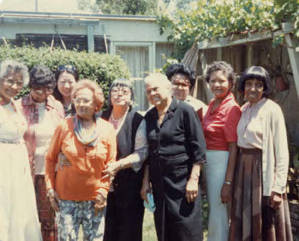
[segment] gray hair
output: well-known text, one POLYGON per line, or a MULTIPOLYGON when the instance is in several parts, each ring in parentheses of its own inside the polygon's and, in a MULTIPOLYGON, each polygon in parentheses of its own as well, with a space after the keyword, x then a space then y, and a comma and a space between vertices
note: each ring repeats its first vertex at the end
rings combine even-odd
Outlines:
POLYGON ((15 73, 19 73, 22 75, 22 79, 24 83, 24 87, 25 86, 27 85, 29 81, 29 77, 28 68, 22 63, 18 62, 14 60, 4 60, 6 61, 2 61, 0 65, 0 79, 2 79, 6 77, 11 74, 15 73))
POLYGON ((164 87, 171 89, 171 82, 168 80, 167 76, 161 73, 150 73, 144 80, 145 84, 147 85, 151 83, 151 82, 155 82, 156 81, 164 87))
POLYGON ((122 87, 128 87, 130 89, 131 93, 131 102, 130 107, 133 107, 134 105, 134 100, 135 98, 133 89, 133 85, 132 81, 129 80, 124 78, 118 78, 120 79, 115 79, 112 83, 109 89, 108 98, 108 109, 112 109, 113 107, 111 101, 111 92, 112 88, 117 86, 122 87))

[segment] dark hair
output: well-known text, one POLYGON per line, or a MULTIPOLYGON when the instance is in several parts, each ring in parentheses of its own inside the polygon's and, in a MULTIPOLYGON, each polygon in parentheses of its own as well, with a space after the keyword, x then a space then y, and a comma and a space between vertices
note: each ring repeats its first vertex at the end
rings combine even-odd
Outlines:
POLYGON ((134 102, 134 94, 132 82, 130 80, 122 78, 119 79, 115 79, 112 83, 109 89, 108 96, 108 111, 111 111, 113 108, 111 101, 111 91, 113 87, 128 87, 130 89, 131 93, 131 98, 132 104, 130 106, 131 109, 134 102))
POLYGON ((61 102, 63 101, 63 97, 59 91, 57 85, 57 84, 59 77, 61 74, 66 72, 74 76, 76 82, 78 82, 79 77, 78 72, 75 66, 69 64, 67 65, 62 65, 58 66, 58 67, 55 73, 56 85, 55 89, 53 94, 55 98, 61 102))
POLYGON ((29 87, 32 88, 32 86, 49 86, 54 89, 54 88, 56 85, 55 77, 53 73, 48 67, 41 65, 36 65, 31 69, 29 79, 30 77, 29 83, 29 87))
POLYGON ((233 86, 235 82, 235 74, 233 69, 231 65, 228 63, 224 61, 214 61, 212 64, 208 65, 205 76, 205 81, 209 83, 210 79, 212 73, 218 71, 222 71, 226 76, 228 80, 232 85, 233 86))
POLYGON ((186 76, 190 82, 190 88, 191 90, 195 83, 195 76, 193 71, 187 66, 181 63, 177 64, 173 64, 168 67, 166 71, 166 75, 169 80, 171 81, 171 78, 176 74, 181 74, 186 76))
POLYGON ((271 82, 270 77, 268 71, 264 68, 260 66, 252 66, 248 68, 242 73, 242 74, 239 80, 239 84, 238 89, 242 92, 244 92, 245 88, 245 84, 246 80, 251 79, 255 79, 259 80, 263 82, 264 91, 263 95, 264 97, 268 97, 270 95, 271 91, 271 82))

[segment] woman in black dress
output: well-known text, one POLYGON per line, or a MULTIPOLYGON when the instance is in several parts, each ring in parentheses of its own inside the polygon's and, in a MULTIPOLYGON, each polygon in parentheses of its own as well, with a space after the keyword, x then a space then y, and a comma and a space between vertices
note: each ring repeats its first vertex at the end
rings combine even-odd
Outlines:
POLYGON ((116 162, 109 164, 105 171, 107 175, 114 177, 112 188, 108 194, 106 220, 105 226, 104 241, 142 241, 142 224, 144 211, 143 202, 139 194, 141 189, 143 173, 142 170, 143 161, 146 159, 148 151, 145 122, 140 114, 132 109, 133 97, 133 90, 131 82, 125 79, 117 79, 111 85, 108 98, 109 104, 108 110, 102 112, 102 117, 111 123, 114 127, 117 133, 117 155, 116 162))
POLYGON ((145 170, 141 194, 146 201, 146 194, 150 189, 151 182, 156 209, 154 214, 156 230, 159 241, 202 241, 201 216, 199 182, 198 182, 201 164, 205 161, 205 142, 200 122, 192 107, 183 102, 171 97, 171 84, 165 75, 157 73, 148 76, 145 80, 147 97, 149 101, 154 107, 148 111, 145 117, 147 129, 147 136, 149 144, 149 157, 145 170))

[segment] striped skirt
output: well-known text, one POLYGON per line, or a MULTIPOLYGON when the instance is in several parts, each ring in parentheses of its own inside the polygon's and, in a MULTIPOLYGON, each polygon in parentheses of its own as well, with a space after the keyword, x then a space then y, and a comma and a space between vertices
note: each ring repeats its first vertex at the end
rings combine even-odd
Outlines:
POLYGON ((290 220, 289 209, 286 194, 283 195, 283 201, 277 210, 270 207, 270 197, 262 196, 262 151, 258 149, 241 149, 238 158, 235 173, 231 218, 231 222, 229 236, 229 241, 293 241, 290 220))

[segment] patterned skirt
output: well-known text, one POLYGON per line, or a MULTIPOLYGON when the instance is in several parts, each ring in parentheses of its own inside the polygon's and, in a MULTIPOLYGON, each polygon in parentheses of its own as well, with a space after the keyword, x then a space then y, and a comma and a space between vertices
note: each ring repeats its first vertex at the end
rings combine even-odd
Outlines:
POLYGON ((262 151, 258 149, 241 149, 238 158, 235 175, 233 194, 231 223, 229 237, 229 241, 293 241, 290 220, 289 209, 286 194, 283 195, 283 201, 277 210, 270 207, 270 197, 262 196, 262 151))
POLYGON ((34 181, 36 196, 39 219, 41 226, 41 230, 43 238, 43 241, 57 241, 58 239, 57 230, 57 226, 55 222, 55 212, 52 208, 49 200, 47 196, 46 186, 45 181, 45 176, 43 175, 35 175, 34 180, 34 181))

